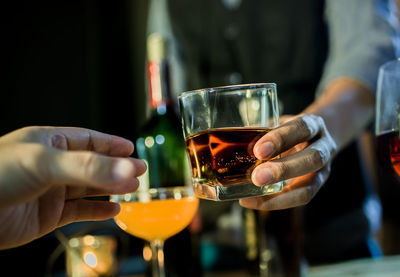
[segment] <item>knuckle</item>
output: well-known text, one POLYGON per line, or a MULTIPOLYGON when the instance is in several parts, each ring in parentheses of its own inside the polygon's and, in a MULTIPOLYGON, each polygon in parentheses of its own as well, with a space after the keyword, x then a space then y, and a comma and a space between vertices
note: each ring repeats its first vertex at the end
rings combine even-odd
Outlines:
POLYGON ((314 121, 318 123, 319 126, 325 126, 325 122, 323 118, 322 117, 318 115, 312 114, 311 116, 313 117, 314 121))
POLYGON ((307 130, 308 132, 308 136, 314 136, 318 134, 324 128, 325 124, 322 117, 317 115, 311 114, 306 114, 301 117, 299 121, 303 122, 302 123, 299 127, 303 128, 303 130, 307 130))
POLYGON ((91 132, 87 130, 86 133, 87 131, 87 144, 85 149, 91 151, 93 151, 95 149, 94 142, 91 132))
POLYGON ((274 135, 273 143, 277 146, 276 147, 285 149, 287 147, 288 143, 287 139, 286 138, 285 134, 284 134, 280 132, 276 132, 274 135))
POLYGON ((104 148, 105 148, 104 150, 104 154, 109 155, 111 155, 112 149, 111 144, 112 146, 112 137, 110 136, 108 136, 106 137, 107 143, 105 143, 104 148))
POLYGON ((95 176, 96 174, 101 172, 101 165, 99 161, 94 153, 85 153, 85 154, 80 157, 82 157, 81 164, 84 176, 95 176))
POLYGON ((288 165, 284 162, 278 162, 280 163, 276 163, 276 165, 273 171, 273 177, 275 180, 286 179, 286 176, 289 176, 289 169, 288 165))
POLYGON ((58 149, 67 150, 68 148, 68 141, 65 135, 61 134, 55 134, 51 136, 50 141, 50 146, 51 146, 58 149))
POLYGON ((315 163, 321 167, 327 164, 332 158, 335 154, 337 150, 336 145, 333 141, 328 138, 324 138, 317 144, 313 147, 311 149, 311 162, 315 163))
POLYGON ((311 131, 308 123, 306 118, 310 115, 305 115, 305 116, 298 118, 299 119, 295 121, 295 126, 297 130, 302 130, 303 132, 307 132, 309 136, 311 133, 311 131))
POLYGON ((325 163, 327 159, 325 151, 322 149, 313 149, 311 153, 311 158, 310 156, 311 163, 315 164, 319 168, 321 168, 325 163))
POLYGON ((89 130, 87 132, 87 145, 85 149, 85 150, 94 151, 101 153, 105 155, 111 155, 112 151, 112 146, 111 148, 112 142, 112 136, 108 136, 103 137, 104 143, 97 143, 96 140, 96 133, 93 132, 89 130))

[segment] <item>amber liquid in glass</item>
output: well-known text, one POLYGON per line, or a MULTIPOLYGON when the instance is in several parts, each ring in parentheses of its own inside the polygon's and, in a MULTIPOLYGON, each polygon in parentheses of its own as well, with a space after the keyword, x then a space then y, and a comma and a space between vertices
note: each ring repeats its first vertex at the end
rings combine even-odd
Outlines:
POLYGON ((237 127, 233 128, 218 128, 206 130, 195 134, 186 138, 186 146, 189 154, 193 177, 194 181, 199 181, 206 180, 211 181, 214 185, 227 186, 244 183, 251 183, 250 176, 253 169, 263 161, 257 159, 253 153, 253 148, 258 139, 270 131, 270 128, 252 127, 237 127))
POLYGON ((394 176, 400 181, 400 140, 399 136, 400 134, 398 130, 387 132, 377 135, 377 149, 378 153, 377 153, 380 163, 381 167, 387 172, 394 176))

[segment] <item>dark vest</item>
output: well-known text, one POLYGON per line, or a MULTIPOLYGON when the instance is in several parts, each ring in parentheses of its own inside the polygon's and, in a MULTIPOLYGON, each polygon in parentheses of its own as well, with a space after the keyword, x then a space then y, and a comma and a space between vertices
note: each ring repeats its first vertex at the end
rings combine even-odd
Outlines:
MULTIPOLYGON (((324 22, 324 1, 318 0, 293 1, 289 0, 242 0, 240 7, 236 9, 229 9, 223 5, 223 1, 209 0, 195 1, 175 0, 169 2, 169 9, 173 31, 178 41, 178 53, 187 74, 187 89, 193 89, 237 83, 264 82, 276 82, 278 89, 278 96, 284 106, 283 114, 295 114, 300 112, 314 100, 316 88, 320 79, 328 50, 328 42, 326 22, 324 22)), ((338 257, 368 236, 368 224, 362 209, 362 205, 368 191, 363 181, 355 142, 343 150, 336 158, 332 166, 332 171, 329 179, 310 203, 305 206, 305 219, 306 241, 310 245, 305 248, 309 259, 317 262, 320 258, 325 262, 335 258, 323 251, 329 251, 338 257), (325 233, 324 226, 328 226, 338 218, 337 230, 341 233, 325 233), (313 237, 328 235, 324 240, 331 240, 324 249, 324 241, 314 242, 313 237), (334 249, 326 249, 334 245, 334 249)), ((330 228, 335 232, 336 228, 330 228)))

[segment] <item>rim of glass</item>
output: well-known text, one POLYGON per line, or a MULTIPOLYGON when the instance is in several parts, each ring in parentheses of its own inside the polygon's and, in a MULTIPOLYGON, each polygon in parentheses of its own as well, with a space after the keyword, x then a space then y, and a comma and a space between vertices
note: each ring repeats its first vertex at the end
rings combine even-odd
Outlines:
POLYGON ((111 195, 110 199, 114 202, 137 202, 140 198, 140 202, 147 202, 151 200, 168 199, 175 199, 183 197, 195 197, 194 190, 192 186, 176 186, 174 187, 168 187, 152 188, 144 190, 138 190, 134 192, 118 195, 111 195))
POLYGON ((247 83, 249 84, 244 84, 230 85, 213 87, 197 89, 183 92, 178 96, 178 99, 186 96, 191 94, 195 94, 207 92, 209 93, 218 92, 222 92, 238 90, 247 89, 268 88, 272 88, 276 90, 276 83, 247 83))

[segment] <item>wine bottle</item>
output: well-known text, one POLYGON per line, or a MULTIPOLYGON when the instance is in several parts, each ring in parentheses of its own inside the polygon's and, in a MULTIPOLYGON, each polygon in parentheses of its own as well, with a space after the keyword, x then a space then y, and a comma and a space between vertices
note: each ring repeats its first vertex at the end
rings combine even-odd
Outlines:
MULTIPOLYGON (((187 159, 185 144, 182 134, 182 129, 180 121, 175 109, 170 86, 170 71, 167 56, 167 41, 158 33, 153 33, 148 37, 147 44, 148 57, 147 68, 148 90, 148 100, 151 111, 150 117, 139 133, 139 136, 136 141, 136 148, 139 158, 146 162, 148 169, 144 176, 141 176, 139 190, 145 190, 150 188, 173 187, 186 185, 187 177, 189 174, 189 165, 187 159)), ((198 253, 198 247, 194 244, 198 242, 197 234, 189 231, 186 227, 183 231, 165 241, 164 249, 165 257, 165 269, 167 276, 200 276, 201 272, 200 261, 198 253)))
POLYGON ((185 148, 180 121, 173 107, 171 95, 169 73, 169 65, 166 58, 166 42, 159 33, 155 33, 149 36, 147 45, 148 57, 147 71, 148 81, 148 95, 149 105, 151 109, 151 116, 140 132, 136 144, 138 156, 146 162, 148 166, 148 174, 147 179, 142 186, 143 189, 147 189, 145 186, 152 188, 164 187, 181 186, 185 185, 185 168, 187 168, 185 160, 186 157, 185 148))

